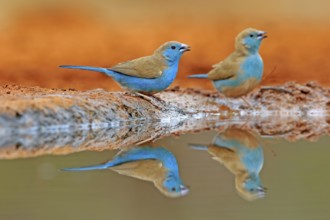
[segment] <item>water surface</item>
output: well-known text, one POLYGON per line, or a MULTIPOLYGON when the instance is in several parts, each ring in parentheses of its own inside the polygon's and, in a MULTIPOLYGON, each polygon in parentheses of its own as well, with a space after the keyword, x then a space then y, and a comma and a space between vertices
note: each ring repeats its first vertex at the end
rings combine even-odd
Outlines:
MULTIPOLYGON (((225 164, 221 164, 208 150, 194 149, 190 146, 192 143, 216 147, 214 138, 222 134, 227 128, 218 129, 162 138, 153 143, 144 143, 143 146, 160 147, 167 150, 175 157, 181 180, 189 189, 189 194, 174 198, 166 196, 152 182, 120 174, 114 169, 79 172, 66 172, 59 170, 65 168, 99 164, 113 159, 119 150, 89 151, 78 152, 66 155, 46 155, 28 158, 4 159, 0 160, 0 173, 2 177, 0 184, 0 219, 142 219, 260 219, 327 219, 330 214, 330 192, 327 188, 330 184, 329 170, 330 140, 328 136, 324 136, 313 142, 302 140, 294 142, 272 137, 261 137, 252 132, 255 139, 251 141, 244 135, 244 129, 239 128, 243 133, 239 133, 238 138, 245 139, 244 143, 248 143, 248 150, 259 148, 259 153, 252 153, 259 165, 261 170, 258 176, 263 187, 267 188, 264 196, 256 198, 248 198, 240 193, 235 185, 235 176, 225 164)), ((214 148, 219 155, 232 157, 234 150, 224 151, 214 148)), ((156 165, 152 161, 145 167, 156 165)), ((134 149, 133 145, 124 150, 134 149)))

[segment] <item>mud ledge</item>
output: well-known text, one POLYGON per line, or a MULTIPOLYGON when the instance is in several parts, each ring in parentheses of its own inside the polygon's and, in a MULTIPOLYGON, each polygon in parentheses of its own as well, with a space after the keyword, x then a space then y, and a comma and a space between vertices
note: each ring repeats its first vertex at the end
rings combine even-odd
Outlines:
POLYGON ((51 126, 73 124, 87 124, 110 123, 121 121, 144 120, 157 120, 170 119, 180 117, 190 117, 197 114, 220 114, 225 115, 229 113, 236 115, 243 115, 250 114, 262 116, 271 114, 279 116, 296 115, 307 116, 311 114, 328 114, 330 107, 330 90, 322 87, 315 82, 311 82, 304 85, 291 82, 282 86, 271 88, 271 89, 263 87, 255 91, 245 98, 246 102, 242 99, 225 99, 221 94, 214 92, 175 88, 170 90, 165 91, 156 95, 159 99, 154 98, 150 100, 124 92, 110 92, 100 89, 92 90, 83 92, 72 89, 67 90, 53 89, 48 89, 36 87, 24 87, 12 85, 8 85, 0 87, 0 127, 10 127, 14 126, 25 127, 34 127, 51 126))
POLYGON ((65 90, 9 85, 0 87, 1 102, 0 111, 0 158, 8 158, 28 157, 49 154, 64 154, 87 150, 99 150, 123 148, 155 140, 168 135, 178 135, 189 132, 197 132, 202 130, 219 129, 229 125, 240 126, 265 136, 281 137, 293 141, 304 138, 305 139, 314 140, 323 135, 330 133, 330 90, 322 87, 313 81, 304 85, 291 82, 278 87, 269 89, 264 87, 257 90, 245 97, 246 101, 239 99, 225 99, 221 94, 214 92, 175 88, 155 95, 159 98, 149 100, 124 92, 109 92, 100 89, 82 92, 73 89, 65 90))

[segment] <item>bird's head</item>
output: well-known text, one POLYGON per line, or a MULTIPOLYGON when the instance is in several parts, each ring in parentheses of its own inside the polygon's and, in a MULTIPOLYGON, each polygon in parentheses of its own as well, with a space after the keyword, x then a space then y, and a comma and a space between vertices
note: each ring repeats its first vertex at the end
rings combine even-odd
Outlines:
POLYGON ((170 173, 160 184, 160 182, 158 183, 155 182, 156 187, 166 196, 174 198, 184 196, 188 194, 189 192, 189 188, 183 184, 183 183, 179 177, 170 173))
POLYGON ((173 64, 179 61, 179 60, 184 52, 189 51, 190 51, 190 46, 187 45, 176 41, 169 41, 160 46, 154 53, 157 56, 159 56, 165 59, 169 65, 173 64))
POLYGON ((236 182, 236 188, 238 192, 242 197, 243 198, 249 201, 252 201, 257 199, 264 198, 266 194, 266 188, 262 186, 260 181, 259 177, 255 177, 251 176, 250 177, 246 179, 243 183, 240 183, 236 182))
POLYGON ((235 44, 236 50, 241 50, 247 53, 254 53, 258 52, 258 50, 263 39, 267 37, 265 31, 258 30, 253 28, 248 28, 244 30, 237 35, 235 44))

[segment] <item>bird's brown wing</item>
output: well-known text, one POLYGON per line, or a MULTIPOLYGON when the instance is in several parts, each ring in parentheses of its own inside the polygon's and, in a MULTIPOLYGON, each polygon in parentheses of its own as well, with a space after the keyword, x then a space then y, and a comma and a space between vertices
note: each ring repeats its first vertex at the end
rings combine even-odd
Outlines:
POLYGON ((232 139, 237 141, 242 145, 252 149, 260 146, 260 142, 256 136, 251 132, 244 130, 243 130, 236 128, 228 128, 226 131, 221 134, 222 138, 225 139, 232 139))
POLYGON ((236 76, 238 73, 240 67, 239 62, 240 64, 240 57, 237 57, 236 54, 232 54, 223 61, 222 61, 217 64, 213 65, 213 69, 208 73, 208 78, 212 80, 223 80, 231 78, 236 76))
POLYGON ((157 78, 161 76, 163 72, 166 67, 166 63, 159 58, 154 56, 146 56, 129 61, 120 63, 108 69, 127 75, 143 78, 157 78))
POLYGON ((161 179, 165 177, 166 171, 165 167, 163 167, 161 162, 158 160, 153 160, 149 159, 151 160, 141 160, 130 162, 124 163, 110 168, 113 170, 122 175, 124 175, 147 181, 154 181, 157 179, 161 179))

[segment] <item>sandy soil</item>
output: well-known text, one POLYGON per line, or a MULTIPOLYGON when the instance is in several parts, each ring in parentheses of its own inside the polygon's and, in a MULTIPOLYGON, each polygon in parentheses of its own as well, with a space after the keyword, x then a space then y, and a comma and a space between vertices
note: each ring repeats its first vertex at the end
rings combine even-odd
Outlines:
MULTIPOLYGON (((0 84, 17 84, 25 86, 39 86, 49 88, 72 88, 82 90, 101 88, 109 90, 119 90, 119 88, 110 78, 98 73, 61 69, 56 66, 63 64, 75 64, 99 66, 107 67, 122 61, 150 54, 159 45, 166 41, 175 39, 191 45, 192 51, 184 55, 181 62, 178 77, 173 86, 213 89, 211 83, 207 81, 202 83, 192 79, 185 79, 188 74, 205 72, 209 70, 211 65, 218 62, 229 54, 233 49, 233 43, 235 35, 249 24, 242 22, 227 23, 220 19, 200 22, 171 22, 143 23, 137 26, 129 23, 107 22, 92 18, 86 14, 64 10, 64 11, 40 11, 23 14, 18 17, 5 28, 1 30, 0 39, 0 84)), ((280 84, 290 81, 304 82, 315 80, 324 85, 330 85, 330 64, 328 60, 330 48, 330 30, 327 25, 276 23, 257 21, 255 27, 266 30, 269 34, 269 38, 262 44, 261 51, 265 64, 263 85, 280 84)))

